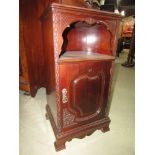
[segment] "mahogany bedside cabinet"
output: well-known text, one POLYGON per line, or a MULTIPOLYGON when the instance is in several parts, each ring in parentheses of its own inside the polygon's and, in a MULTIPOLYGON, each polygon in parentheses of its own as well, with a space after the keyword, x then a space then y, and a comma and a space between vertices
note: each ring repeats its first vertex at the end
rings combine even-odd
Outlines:
POLYGON ((49 119, 54 131, 56 139, 55 143, 55 147, 57 151, 65 148, 65 142, 69 141, 73 138, 82 138, 93 133, 97 129, 101 130, 105 132, 109 130, 109 126, 110 120, 108 116, 108 99, 110 92, 110 86, 113 69, 113 62, 115 58, 118 31, 121 18, 120 16, 115 14, 91 9, 72 6, 62 4, 52 3, 45 11, 41 17, 43 37, 43 41, 47 70, 47 86, 46 90, 47 96, 46 117, 49 119))

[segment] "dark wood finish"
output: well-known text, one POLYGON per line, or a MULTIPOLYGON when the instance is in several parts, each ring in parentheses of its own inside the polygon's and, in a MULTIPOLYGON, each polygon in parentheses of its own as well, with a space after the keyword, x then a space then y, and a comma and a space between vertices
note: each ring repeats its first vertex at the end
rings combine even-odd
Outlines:
POLYGON ((110 86, 113 70, 113 60, 115 59, 117 43, 118 30, 121 17, 112 13, 105 12, 89 9, 60 4, 52 3, 41 17, 43 37, 44 53, 46 62, 47 78, 46 80, 48 84, 46 89, 47 95, 46 118, 50 120, 52 126, 56 137, 55 146, 56 150, 58 151, 65 148, 65 142, 70 140, 75 137, 82 138, 93 133, 95 130, 99 129, 105 132, 109 130, 109 126, 110 120, 108 116, 108 98, 110 91, 110 86))
POLYGON ((46 73, 47 69, 46 68, 47 64, 45 56, 43 51, 42 38, 42 33, 41 26, 40 17, 44 10, 50 3, 51 2, 59 3, 64 4, 73 5, 81 7, 87 7, 87 4, 82 0, 20 0, 19 13, 20 16, 19 21, 19 47, 20 53, 19 51, 20 58, 19 56, 20 62, 19 66, 20 70, 20 78, 19 76, 20 81, 19 82, 20 90, 23 90, 30 94, 34 97, 36 95, 37 91, 40 87, 46 87, 47 84, 46 79, 46 73))
POLYGON ((23 26, 24 26, 23 24, 21 15, 20 14, 19 23, 19 36, 20 34, 19 39, 20 39, 19 42, 19 54, 20 58, 19 59, 19 71, 20 85, 20 89, 26 91, 26 92, 30 92, 29 78, 28 73, 27 59, 25 46, 24 41, 23 26))
POLYGON ((19 36, 19 41, 20 69, 20 73, 21 71, 20 78, 20 89, 25 91, 29 93, 34 97, 36 94, 37 90, 41 87, 46 87, 45 74, 46 76, 46 64, 43 51, 42 38, 41 23, 39 18, 43 12, 43 11, 48 5, 50 1, 51 0, 20 0, 19 13, 20 18, 19 23, 19 27, 20 31, 19 36))
MULTIPOLYGON (((32 0, 20 0, 20 5, 19 12, 20 16, 19 25, 20 33, 19 38, 19 45, 20 43, 19 50, 20 50, 19 54, 20 64, 19 63, 20 71, 20 89, 26 91, 26 92, 31 94, 31 96, 35 96, 37 91, 40 87, 48 87, 46 79, 48 79, 49 78, 46 72, 47 70, 47 60, 43 50, 41 23, 39 18, 43 12, 44 9, 52 2, 70 5, 73 5, 85 8, 88 7, 87 3, 86 3, 82 0, 32 0)), ((89 29, 85 28, 82 30, 89 34, 89 29)), ((92 47, 89 47, 90 49, 95 51, 96 53, 96 49, 92 49, 90 48, 94 47, 95 47, 93 44, 92 47)), ((98 24, 98 33, 100 33, 100 27, 98 24)), ((89 46, 85 45, 87 44, 83 44, 83 48, 85 48, 89 46)), ((102 43, 96 42, 96 46, 101 47, 97 45, 102 43)), ((84 35, 84 33, 79 32, 79 35, 84 35)), ((79 45, 78 46, 82 44, 76 40, 76 41, 79 45)), ((97 28, 93 27, 92 26, 91 32, 92 30, 97 28)), ((75 33, 73 29, 73 31, 69 33, 75 33)), ((72 34, 71 34, 67 36, 73 36, 72 34)), ((72 46, 72 43, 69 45, 68 46, 72 46)), ((108 33, 104 35, 110 35, 108 33)), ((100 50, 100 51, 103 49, 97 49, 100 50)), ((73 37, 75 42, 75 38, 73 37)), ((107 45, 109 44, 104 43, 107 45)), ((77 47, 74 48, 78 49, 77 47)), ((92 32, 95 33, 97 32, 92 32)))

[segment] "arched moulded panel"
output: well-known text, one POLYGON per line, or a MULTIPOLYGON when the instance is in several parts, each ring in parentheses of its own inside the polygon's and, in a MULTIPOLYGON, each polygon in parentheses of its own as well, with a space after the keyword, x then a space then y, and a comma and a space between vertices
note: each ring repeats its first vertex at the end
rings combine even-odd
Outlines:
POLYGON ((103 73, 104 72, 94 75, 90 75, 86 74, 86 73, 79 76, 73 80, 70 87, 71 89, 71 96, 70 107, 70 111, 76 115, 75 121, 83 121, 88 120, 95 117, 96 116, 100 113, 103 102, 103 90, 105 83, 105 77, 103 73))

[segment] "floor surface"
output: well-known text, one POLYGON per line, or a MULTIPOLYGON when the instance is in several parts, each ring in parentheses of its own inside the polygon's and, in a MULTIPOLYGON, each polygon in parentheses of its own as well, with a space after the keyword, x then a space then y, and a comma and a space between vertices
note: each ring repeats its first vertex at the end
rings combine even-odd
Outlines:
POLYGON ((135 137, 135 87, 135 82, 134 75, 135 77, 135 72, 134 68, 125 68, 121 66, 121 63, 125 61, 127 57, 127 52, 122 52, 120 56, 116 61, 116 66, 113 87, 112 91, 113 93, 111 102, 110 117, 111 118, 110 131, 103 134, 101 131, 95 131, 91 136, 87 136, 82 139, 76 139, 76 138, 71 141, 66 143, 66 149, 56 153, 53 143, 55 140, 54 134, 51 127, 49 121, 45 119, 45 108, 46 102, 45 89, 41 88, 38 92, 35 98, 28 96, 23 95, 23 92, 20 91, 19 100, 20 101, 19 105, 20 111, 19 110, 20 122, 20 134, 19 132, 20 140, 20 155, 135 155, 135 142, 134 144, 135 137))

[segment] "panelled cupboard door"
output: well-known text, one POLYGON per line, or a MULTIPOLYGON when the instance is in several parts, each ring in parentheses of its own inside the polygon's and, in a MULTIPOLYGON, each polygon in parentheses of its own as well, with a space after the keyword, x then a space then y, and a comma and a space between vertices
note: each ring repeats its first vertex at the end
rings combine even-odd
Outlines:
POLYGON ((66 63, 60 64, 60 90, 61 98, 62 110, 67 109, 70 114, 74 116, 74 123, 68 124, 68 126, 74 124, 78 124, 91 121, 95 119, 96 120, 100 118, 103 118, 105 109, 104 98, 105 88, 107 84, 106 79, 107 74, 105 69, 106 65, 106 62, 98 61, 100 62, 88 62, 70 63, 66 63))

